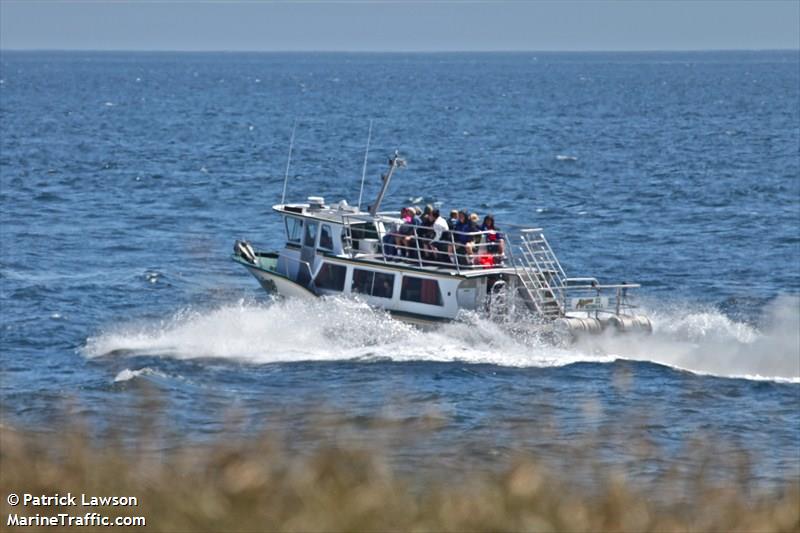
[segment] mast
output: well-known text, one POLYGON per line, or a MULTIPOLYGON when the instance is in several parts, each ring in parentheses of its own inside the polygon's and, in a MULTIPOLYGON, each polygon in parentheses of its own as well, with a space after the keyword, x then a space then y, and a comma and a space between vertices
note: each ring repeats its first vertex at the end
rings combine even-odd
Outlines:
POLYGON ((293 147, 295 135, 297 124, 297 119, 295 119, 292 131, 290 140, 289 153, 288 155, 282 194, 281 200, 281 204, 285 204, 285 198, 287 186, 290 167, 293 147))
POLYGON ((365 152, 364 161, 362 171, 362 175, 361 184, 358 202, 358 208, 360 212, 362 200, 364 186, 367 167, 369 150, 371 135, 372 125, 373 121, 371 119, 369 122, 369 129, 365 152))
POLYGON ((383 183, 380 191, 373 205, 369 209, 370 216, 376 216, 385 195, 394 172, 399 167, 405 167, 406 163, 404 159, 400 158, 397 150, 393 157, 389 159, 389 163, 390 167, 388 173, 382 176, 383 183))

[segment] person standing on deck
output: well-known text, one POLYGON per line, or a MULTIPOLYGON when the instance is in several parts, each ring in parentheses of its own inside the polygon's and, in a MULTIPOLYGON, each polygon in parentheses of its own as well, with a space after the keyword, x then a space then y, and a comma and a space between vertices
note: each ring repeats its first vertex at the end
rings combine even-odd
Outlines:
POLYGON ((440 216, 440 210, 435 208, 431 212, 430 216, 433 221, 432 227, 434 232, 432 246, 434 259, 438 262, 446 262, 448 246, 447 239, 450 228, 446 220, 440 216))

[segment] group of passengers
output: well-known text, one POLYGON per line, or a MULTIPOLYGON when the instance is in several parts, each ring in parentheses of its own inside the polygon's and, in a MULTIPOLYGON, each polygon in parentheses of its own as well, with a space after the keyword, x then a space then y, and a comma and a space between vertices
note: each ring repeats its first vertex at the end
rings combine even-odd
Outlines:
POLYGON ((404 257, 428 264, 449 264, 490 266, 502 263, 504 256, 504 235, 495 226, 493 215, 485 215, 482 225, 477 213, 469 213, 465 210, 451 210, 449 220, 442 217, 438 208, 428 205, 423 210, 418 207, 406 207, 401 209, 400 216, 402 220, 394 230, 387 233, 383 239, 383 249, 386 256, 404 257))

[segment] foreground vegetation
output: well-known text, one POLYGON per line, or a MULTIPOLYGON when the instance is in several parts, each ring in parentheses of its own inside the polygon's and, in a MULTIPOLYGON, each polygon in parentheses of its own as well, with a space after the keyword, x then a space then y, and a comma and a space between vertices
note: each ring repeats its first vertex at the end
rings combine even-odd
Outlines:
POLYGON ((701 473, 668 476, 644 488, 598 466, 590 487, 530 456, 514 459, 501 471, 470 472, 467 460, 462 475, 442 473, 397 474, 377 452, 350 446, 322 446, 311 452, 287 452, 274 437, 239 437, 201 445, 182 445, 155 452, 122 443, 120 439, 88 437, 85 431, 33 434, 5 426, 0 429, 0 483, 3 489, 3 530, 38 530, 34 527, 7 527, 8 513, 44 514, 98 512, 108 515, 142 515, 148 520, 143 531, 633 531, 800 531, 800 486, 795 479, 784 487, 761 493, 736 482, 712 483, 701 473), (36 508, 10 507, 6 501, 8 493, 65 494, 136 496, 139 507, 71 508, 36 508))

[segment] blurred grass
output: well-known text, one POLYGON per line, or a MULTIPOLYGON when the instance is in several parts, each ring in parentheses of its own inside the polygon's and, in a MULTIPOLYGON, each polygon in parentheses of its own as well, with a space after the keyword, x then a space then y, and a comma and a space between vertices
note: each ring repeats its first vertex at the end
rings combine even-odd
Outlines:
MULTIPOLYGON (((640 485, 626 479, 619 471, 603 466, 599 451, 585 448, 575 460, 594 464, 591 484, 585 481, 586 469, 569 470, 529 455, 509 457, 506 465, 496 471, 472 470, 466 457, 460 475, 434 468, 399 475, 384 458, 387 450, 369 449, 353 443, 333 444, 324 440, 313 450, 292 451, 274 436, 224 432, 214 443, 182 444, 154 451, 113 436, 95 437, 79 425, 55 432, 35 433, 6 426, 0 427, 0 483, 3 489, 2 530, 38 530, 34 527, 6 527, 8 512, 26 513, 25 507, 10 507, 5 500, 7 493, 114 495, 136 496, 141 504, 136 508, 61 508, 60 512, 142 515, 148 522, 143 531, 440 531, 629 531, 633 532, 710 531, 800 531, 800 482, 791 479, 783 486, 757 490, 745 481, 713 480, 704 467, 714 459, 714 451, 698 446, 695 468, 671 471, 654 483, 640 485)), ((152 426, 140 425, 140 443, 154 439, 152 426)), ((58 508, 29 508, 28 514, 56 515, 58 508)), ((563 463, 569 463, 571 451, 566 449, 563 463)))

